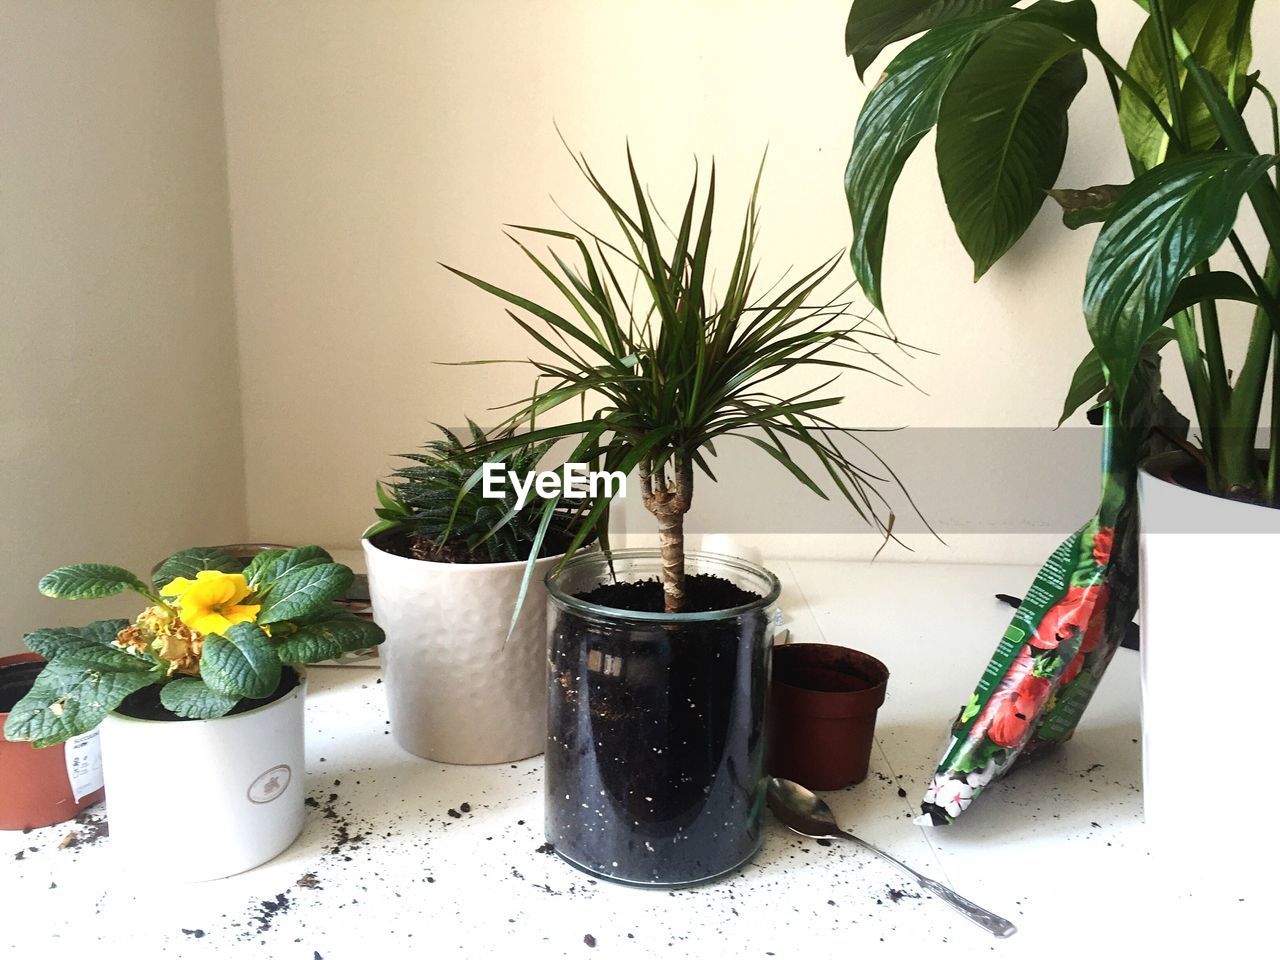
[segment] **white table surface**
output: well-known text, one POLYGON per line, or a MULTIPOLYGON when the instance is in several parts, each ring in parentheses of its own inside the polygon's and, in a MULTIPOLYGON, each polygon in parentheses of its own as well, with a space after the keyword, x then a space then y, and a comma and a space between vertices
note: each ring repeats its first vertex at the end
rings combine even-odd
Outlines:
MULTIPOLYGON (((296 958, 551 956, 689 957, 984 956, 1113 956, 1216 935, 1227 944, 1254 919, 1246 893, 1217 880, 1195 896, 1158 892, 1142 828, 1138 657, 1120 649, 1075 737, 1066 747, 995 785, 951 827, 922 829, 912 821, 954 711, 964 702, 1012 613, 993 594, 1022 592, 1035 572, 1027 566, 770 562, 786 585, 783 601, 794 639, 854 645, 882 659, 892 672, 868 780, 828 798, 843 825, 1018 924, 1016 936, 998 942, 939 903, 923 897, 891 867, 853 845, 821 845, 771 825, 761 854, 736 876, 710 886, 671 892, 620 887, 591 879, 542 851, 541 759, 492 767, 444 766, 399 751, 389 735, 378 670, 361 667, 314 669, 307 709, 308 822, 300 839, 275 861, 237 877, 187 887, 121 873, 113 868, 110 839, 70 824, 0 836, 0 946, 2 956, 296 958), (77 845, 58 847, 72 829, 84 831, 77 845)), ((182 834, 200 815, 176 783, 170 796, 156 798, 157 840, 180 852, 182 834)))

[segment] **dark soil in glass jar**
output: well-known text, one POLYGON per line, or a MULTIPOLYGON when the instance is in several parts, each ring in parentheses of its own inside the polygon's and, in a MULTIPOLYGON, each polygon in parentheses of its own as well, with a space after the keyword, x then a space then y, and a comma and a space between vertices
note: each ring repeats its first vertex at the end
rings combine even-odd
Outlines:
MULTIPOLYGON (((760 845, 763 802, 763 717, 768 675, 768 610, 756 608, 736 616, 672 623, 593 615, 562 609, 553 610, 547 761, 547 839, 561 855, 579 867, 611 879, 640 884, 683 885, 716 877, 748 861, 760 845)), ((603 585, 578 598, 613 609, 661 612, 663 595, 657 580, 603 585)), ((690 612, 734 609, 761 599, 715 575, 694 575, 686 583, 690 612)))

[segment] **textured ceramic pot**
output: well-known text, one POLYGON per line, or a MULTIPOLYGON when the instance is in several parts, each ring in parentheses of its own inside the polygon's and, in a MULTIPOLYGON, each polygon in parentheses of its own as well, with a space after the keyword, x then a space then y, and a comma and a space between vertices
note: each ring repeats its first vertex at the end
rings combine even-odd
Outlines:
POLYGON ((837 790, 862 781, 867 777, 878 709, 884 701, 889 673, 882 661, 856 650, 829 644, 803 643, 780 646, 774 649, 768 720, 770 774, 799 783, 813 790, 837 790))
MULTIPOLYGON (((26 830, 64 822, 103 798, 103 779, 97 730, 57 745, 37 749, 29 743, 14 743, 0 739, 0 830, 26 830)), ((0 729, 7 719, 9 709, 30 690, 45 661, 33 652, 0 658, 0 729)))
POLYGON ((1180 453, 1148 460, 1140 474, 1141 543, 1143 807, 1154 846, 1181 857, 1219 858, 1204 865, 1238 878, 1251 863, 1275 878, 1268 857, 1242 857, 1239 851, 1256 848, 1259 818, 1280 793, 1280 766, 1271 754, 1275 716, 1272 644, 1280 634, 1270 604, 1275 599, 1280 568, 1280 510, 1233 501, 1188 489, 1185 472, 1190 460, 1180 453))
POLYGON ((247 712, 211 720, 152 721, 110 713, 101 726, 111 848, 124 867, 155 879, 191 881, 215 879, 240 873, 269 861, 289 847, 301 831, 304 822, 305 774, 304 731, 305 677, 299 669, 299 683, 281 698, 247 712))
POLYGON ((417 560, 393 554, 364 539, 363 544, 375 621, 387 635, 380 651, 393 739, 408 752, 440 763, 489 764, 510 762, 542 754, 545 745, 546 595, 543 580, 560 561, 561 555, 537 560, 514 631, 508 636, 527 563, 446 563, 417 560))
POLYGON ((548 738, 545 768, 545 831, 557 854, 582 870, 609 880, 648 886, 687 886, 725 875, 752 859, 762 843, 765 796, 765 707, 779 580, 764 568, 729 557, 686 553, 686 574, 711 575, 730 581, 758 599, 732 609, 690 613, 647 613, 598 605, 581 598, 602 584, 657 579, 663 562, 657 550, 625 550, 574 558, 550 578, 548 738))

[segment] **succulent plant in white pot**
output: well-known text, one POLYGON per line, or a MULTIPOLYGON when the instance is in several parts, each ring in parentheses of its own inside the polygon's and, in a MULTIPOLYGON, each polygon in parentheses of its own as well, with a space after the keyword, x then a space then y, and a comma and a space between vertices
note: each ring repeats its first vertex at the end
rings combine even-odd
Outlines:
MULTIPOLYGON (((445 428, 419 452, 403 455, 407 461, 379 490, 378 521, 365 532, 363 542, 375 619, 387 633, 381 653, 393 739, 407 752, 439 762, 465 764, 512 762, 542 753, 545 745, 545 591, 542 580, 564 556, 572 513, 530 491, 524 502, 509 485, 500 496, 486 497, 479 478, 487 458, 476 450, 492 438, 471 422, 468 441, 445 428)), ((523 478, 538 467, 552 444, 517 445, 502 458, 505 469, 523 478)))

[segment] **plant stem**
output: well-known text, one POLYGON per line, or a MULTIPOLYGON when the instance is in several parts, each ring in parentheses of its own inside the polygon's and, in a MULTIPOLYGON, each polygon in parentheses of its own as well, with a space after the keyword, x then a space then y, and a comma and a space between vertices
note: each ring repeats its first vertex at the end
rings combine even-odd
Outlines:
MULTIPOLYGON (((1272 131, 1273 149, 1274 153, 1280 154, 1280 111, 1277 107, 1277 102, 1271 91, 1260 82, 1255 81, 1254 86, 1265 98, 1269 107, 1272 131)), ((1280 170, 1273 170, 1273 179, 1280 185, 1280 170)))
POLYGON ((691 462, 685 454, 675 453, 670 457, 673 478, 668 482, 665 467, 655 471, 652 462, 642 464, 639 470, 644 505, 658 520, 660 547, 663 565, 662 578, 665 611, 671 613, 682 612, 686 607, 684 534, 683 519, 691 504, 693 491, 693 475, 691 462))
POLYGON ((1260 478, 1257 460, 1255 456, 1257 433, 1273 340, 1280 325, 1275 318, 1277 292, 1280 288, 1280 269, 1273 251, 1269 256, 1261 282, 1249 264, 1245 267, 1250 273, 1262 303, 1256 310, 1245 358, 1232 393, 1230 405, 1220 418, 1221 435, 1216 458, 1219 477, 1213 488, 1229 494, 1235 491, 1258 491, 1260 478))
POLYGON ((1149 112, 1169 137, 1172 144, 1176 143, 1180 152, 1183 148, 1182 139, 1170 124, 1169 120, 1149 92, 1117 61, 1105 50, 1105 49, 1089 47, 1111 76, 1118 77, 1122 85, 1129 90, 1149 112))
MULTIPOLYGON (((1208 370, 1212 412, 1226 409, 1230 399, 1230 394, 1216 302, 1212 300, 1205 300, 1200 305, 1200 313, 1204 333, 1205 357, 1208 370)), ((1210 266, 1207 261, 1196 266, 1194 271, 1198 276, 1209 272, 1210 266)))
POLYGON ((1273 506, 1280 505, 1278 478, 1280 474, 1280 332, 1274 338, 1272 377, 1271 417, 1268 464, 1265 493, 1267 502, 1273 506))
POLYGON ((1165 0, 1151 0, 1150 8, 1153 24, 1159 37, 1162 54, 1162 64, 1169 101, 1170 113, 1173 127, 1177 133, 1182 148, 1189 146, 1186 120, 1181 97, 1181 88, 1177 74, 1178 59, 1175 49, 1171 26, 1165 6, 1165 0))
POLYGON ((1212 428, 1215 421, 1206 405, 1211 398, 1193 314, 1189 309, 1173 315, 1173 326, 1185 372, 1191 388, 1191 394, 1197 420, 1201 427, 1206 470, 1211 488, 1215 485, 1216 461, 1215 451, 1217 435, 1212 428))

